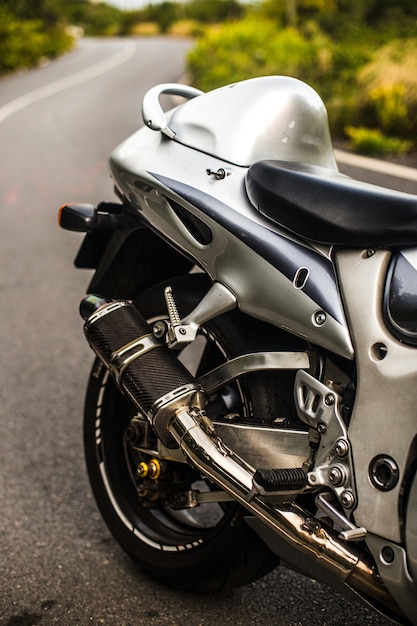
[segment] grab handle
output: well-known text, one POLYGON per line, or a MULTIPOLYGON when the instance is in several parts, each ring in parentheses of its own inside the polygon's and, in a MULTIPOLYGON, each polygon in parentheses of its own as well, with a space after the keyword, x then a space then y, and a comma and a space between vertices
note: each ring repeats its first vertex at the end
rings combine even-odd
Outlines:
POLYGON ((159 97, 163 94, 175 95, 190 99, 203 94, 204 92, 190 86, 173 83, 167 83, 158 85, 150 89, 144 96, 142 104, 142 115, 145 125, 149 128, 156 131, 160 131, 171 138, 175 138, 175 132, 168 127, 166 116, 159 102, 159 97))

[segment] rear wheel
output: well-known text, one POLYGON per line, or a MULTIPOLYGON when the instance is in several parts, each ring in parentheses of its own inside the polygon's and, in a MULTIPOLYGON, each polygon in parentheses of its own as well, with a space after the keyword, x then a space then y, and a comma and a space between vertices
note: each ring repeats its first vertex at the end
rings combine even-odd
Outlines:
MULTIPOLYGON (((156 438, 142 415, 137 415, 131 405, 126 401, 101 363, 96 360, 89 381, 85 407, 84 438, 87 467, 93 491, 104 520, 118 542, 148 572, 175 587, 210 592, 246 584, 264 575, 277 564, 277 559, 245 522, 245 511, 233 501, 216 501, 192 506, 195 494, 211 492, 215 500, 217 488, 185 463, 158 459, 156 438)), ((243 353, 271 345, 270 329, 235 311, 213 320, 202 329, 197 340, 181 354, 181 360, 198 376, 212 369, 226 360, 243 353)), ((207 411, 212 418, 238 412, 244 419, 271 422, 277 411, 290 413, 292 390, 285 378, 281 379, 282 394, 277 395, 277 384, 271 385, 268 374, 248 376, 244 381, 228 385, 211 397, 207 411)), ((170 281, 181 315, 187 314, 200 300, 210 285, 204 275, 190 275, 170 281)), ((148 290, 134 302, 150 323, 167 316, 163 294, 164 284, 148 290)))

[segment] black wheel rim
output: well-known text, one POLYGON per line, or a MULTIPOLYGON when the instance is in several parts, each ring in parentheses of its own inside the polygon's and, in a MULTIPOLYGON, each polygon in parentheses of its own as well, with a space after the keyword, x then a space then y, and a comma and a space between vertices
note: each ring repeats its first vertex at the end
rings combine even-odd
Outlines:
MULTIPOLYGON (((137 454, 133 454, 130 444, 125 437, 125 431, 136 412, 124 398, 113 382, 109 373, 105 371, 102 378, 96 407, 95 426, 96 457, 102 482, 111 505, 120 522, 143 543, 154 549, 172 552, 196 549, 210 540, 223 529, 224 525, 233 523, 238 507, 235 502, 228 502, 201 504, 197 507, 174 510, 170 507, 157 505, 153 508, 144 505, 138 495, 137 454)), ((207 330, 203 330, 203 335, 199 340, 202 344, 200 357, 193 373, 197 376, 217 366, 227 358, 224 348, 220 345, 215 336, 207 330)), ((227 412, 245 412, 245 400, 240 387, 236 384, 227 387, 210 399, 208 412, 212 416, 227 412)), ((182 464, 181 470, 189 479, 190 488, 202 491, 216 490, 214 486, 198 477, 187 465, 182 464)), ((187 351, 183 352, 182 358, 187 366, 187 351)))

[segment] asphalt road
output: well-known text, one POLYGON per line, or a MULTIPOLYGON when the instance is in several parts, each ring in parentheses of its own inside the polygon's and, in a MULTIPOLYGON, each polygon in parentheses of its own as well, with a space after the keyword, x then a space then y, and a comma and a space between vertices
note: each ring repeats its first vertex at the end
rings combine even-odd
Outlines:
POLYGON ((296 626, 388 624, 382 617, 318 584, 280 568, 248 587, 214 596, 199 596, 172 591, 149 580, 116 545, 101 520, 91 495, 85 472, 81 438, 83 395, 92 356, 83 338, 77 309, 90 275, 73 269, 72 262, 81 239, 78 234, 62 232, 55 221, 59 204, 72 201, 94 202, 113 197, 106 164, 108 152, 140 125, 140 102, 144 91, 155 83, 176 81, 182 74, 186 41, 151 39, 145 40, 81 41, 77 50, 48 66, 0 81, 0 350, 0 407, 0 624, 4 626, 63 625, 82 624, 124 626, 148 624, 198 626, 215 624, 296 626))

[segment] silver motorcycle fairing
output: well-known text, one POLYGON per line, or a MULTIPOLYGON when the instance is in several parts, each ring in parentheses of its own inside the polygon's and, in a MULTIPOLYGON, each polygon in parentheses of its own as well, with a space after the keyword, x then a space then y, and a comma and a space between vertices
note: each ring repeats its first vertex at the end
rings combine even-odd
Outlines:
POLYGON ((353 359, 353 351, 339 296, 332 264, 328 257, 329 249, 313 249, 281 232, 278 228, 260 216, 250 204, 244 190, 244 177, 248 169, 234 166, 181 145, 145 128, 138 132, 112 153, 111 168, 117 187, 148 224, 189 257, 213 279, 223 284, 237 297, 239 309, 256 318, 276 325, 348 359, 353 359), (202 243, 179 215, 176 205, 204 223, 211 233, 211 241, 202 243), (207 175, 207 170, 216 171, 223 168, 230 171, 224 180, 217 180, 207 175), (305 277, 301 284, 296 283, 301 270, 305 277))
MULTIPOLYGON (((339 250, 336 255, 336 260, 344 303, 355 351, 359 383, 349 429, 349 435, 355 467, 362 470, 356 472, 356 483, 358 502, 354 516, 357 524, 366 527, 369 532, 397 543, 402 541, 401 517, 399 513, 407 471, 414 458, 412 454, 417 435, 416 409, 417 405, 417 365, 416 350, 395 339, 384 323, 382 305, 387 269, 391 255, 390 251, 339 250), (382 490, 373 484, 369 473, 374 460, 380 455, 390 458, 398 469, 398 482, 389 489, 382 490)), ((413 525, 417 519, 417 510, 414 515, 413 525)))
POLYGON ((246 167, 259 160, 270 159, 309 163, 338 171, 333 152, 325 107, 317 92, 304 82, 287 76, 267 76, 247 80, 225 86, 193 99, 173 111, 168 122, 172 137, 178 142, 237 165, 246 167))

